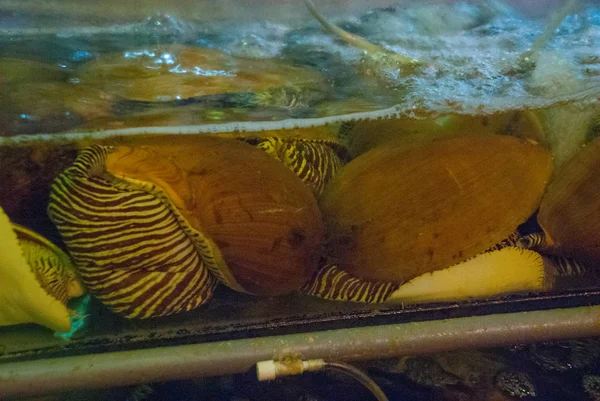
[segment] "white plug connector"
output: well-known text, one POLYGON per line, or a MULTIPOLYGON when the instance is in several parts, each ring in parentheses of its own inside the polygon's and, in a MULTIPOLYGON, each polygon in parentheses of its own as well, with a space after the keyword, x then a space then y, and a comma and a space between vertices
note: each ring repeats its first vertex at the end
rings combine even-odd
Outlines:
POLYGON ((278 361, 272 360, 264 361, 257 363, 257 377, 259 381, 264 381, 273 380, 280 376, 298 375, 308 371, 317 371, 322 369, 325 365, 325 361, 321 359, 302 361, 304 360, 293 359, 288 360, 278 361))

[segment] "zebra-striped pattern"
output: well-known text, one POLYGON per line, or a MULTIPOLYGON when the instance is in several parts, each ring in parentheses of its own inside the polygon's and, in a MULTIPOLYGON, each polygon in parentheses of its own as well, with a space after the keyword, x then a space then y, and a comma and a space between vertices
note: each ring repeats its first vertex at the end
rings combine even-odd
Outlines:
MULTIPOLYGON (((50 196, 49 215, 59 230, 73 258, 85 285, 105 304, 115 312, 129 318, 148 318, 192 310, 211 298, 216 282, 204 264, 202 253, 211 254, 210 250, 202 249, 208 245, 188 235, 182 228, 182 217, 158 187, 148 183, 132 183, 114 178, 104 171, 104 159, 114 148, 95 146, 81 152, 73 165, 62 173, 53 183, 50 196)), ((209 259, 207 263, 216 263, 209 259)))
POLYGON ((518 242, 518 246, 523 248, 530 249, 537 249, 542 248, 547 246, 546 241, 545 234, 542 232, 538 233, 535 233, 524 236, 520 238, 518 242))
POLYGON ((21 247, 28 264, 31 268, 42 288, 50 295, 66 305, 70 298, 68 291, 69 280, 76 280, 74 273, 66 269, 62 260, 53 252, 47 248, 39 244, 29 241, 20 240, 21 247))
POLYGON ((366 281, 355 277, 333 265, 327 264, 320 268, 316 275, 301 289, 304 293, 330 300, 359 302, 368 303, 378 303, 385 302, 390 295, 400 287, 400 285, 392 282, 382 282, 366 281))
MULTIPOLYGON (((401 284, 392 282, 375 282, 363 280, 351 275, 343 270, 334 265, 326 264, 321 267, 317 273, 302 289, 304 293, 330 300, 362 302, 367 303, 380 303, 385 302, 393 292, 400 288, 401 284)), ((509 237, 490 248, 486 252, 496 251, 506 247, 513 246, 520 240, 520 234, 516 231, 509 235, 509 237)))
POLYGON ((254 145, 281 161, 299 177, 303 182, 312 187, 317 195, 321 194, 326 184, 336 173, 343 166, 344 162, 338 154, 338 145, 331 141, 321 140, 310 140, 294 138, 286 139, 274 137, 267 137, 260 140, 254 145))
POLYGON ((518 231, 514 231, 505 239, 493 246, 486 250, 485 252, 490 252, 503 249, 503 248, 508 247, 516 247, 520 243, 521 237, 521 236, 518 231))
POLYGON ((555 276, 563 277, 567 277, 580 276, 586 274, 588 270, 585 265, 577 261, 570 258, 559 256, 544 256, 545 260, 549 260, 553 268, 553 272, 555 276))
POLYGON ((13 223, 12 228, 16 235, 25 258, 41 287, 51 296, 65 304, 73 297, 81 295, 83 290, 79 284, 79 280, 69 257, 52 243, 45 238, 33 231, 19 225, 13 223))
POLYGON ((533 233, 519 238, 516 246, 527 249, 538 251, 544 255, 544 259, 552 268, 552 273, 557 277, 580 276, 586 274, 588 270, 585 265, 571 258, 561 256, 549 255, 544 252, 550 248, 546 241, 545 233, 541 232, 533 233))

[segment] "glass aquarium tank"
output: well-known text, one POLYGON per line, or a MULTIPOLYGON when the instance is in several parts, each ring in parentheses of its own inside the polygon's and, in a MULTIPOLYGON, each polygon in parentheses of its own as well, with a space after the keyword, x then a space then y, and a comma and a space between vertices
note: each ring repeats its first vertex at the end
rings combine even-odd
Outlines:
MULTIPOLYGON (((136 4, 114 1, 55 0, 45 1, 2 1, 0 12, 0 377, 11 377, 11 366, 31 367, 30 363, 134 351, 175 347, 249 341, 232 353, 256 346, 259 339, 324 333, 319 347, 357 329, 374 339, 393 338, 384 328, 411 323, 420 334, 455 329, 454 340, 438 346, 433 335, 418 351, 444 351, 474 343, 481 346, 502 345, 486 328, 503 326, 507 341, 556 339, 600 334, 596 306, 600 301, 600 138, 600 4, 583 0, 481 1, 253 1, 144 1, 136 4), (479 334, 460 338, 467 326, 479 334), (444 329, 435 323, 461 321, 444 329)), ((235 368, 215 368, 210 374, 235 373, 235 368)), ((363 351, 355 359, 388 356, 363 351)))

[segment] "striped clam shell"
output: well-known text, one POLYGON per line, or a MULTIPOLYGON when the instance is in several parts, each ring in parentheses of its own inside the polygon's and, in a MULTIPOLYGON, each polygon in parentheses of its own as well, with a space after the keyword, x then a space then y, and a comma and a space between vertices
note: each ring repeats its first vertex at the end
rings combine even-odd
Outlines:
MULTIPOLYGON (((324 263, 314 276, 301 290, 307 294, 329 300, 358 302, 372 304, 383 303, 390 300, 395 291, 401 288, 403 283, 388 281, 380 281, 364 280, 345 271, 334 264, 324 263)), ((553 277, 576 277, 585 275, 588 270, 583 264, 575 260, 560 256, 547 256, 542 256, 544 264, 549 270, 551 276, 548 282, 553 282, 553 277)), ((499 251, 506 248, 528 250, 535 249, 538 244, 543 243, 543 234, 537 233, 522 237, 516 230, 509 237, 487 250, 484 254, 499 251)))
POLYGON ((518 246, 528 249, 532 249, 541 253, 546 253, 553 254, 551 258, 554 264, 556 275, 562 277, 580 276, 590 272, 588 267, 580 261, 567 257, 554 254, 556 250, 551 245, 547 243, 546 235, 542 232, 538 232, 518 238, 518 246))
POLYGON ((69 300, 78 296, 83 295, 83 289, 79 281, 79 278, 69 257, 65 254, 53 244, 38 234, 24 227, 13 223, 12 228, 16 234, 24 256, 41 286, 48 294, 66 305, 69 300))
MULTIPOLYGON (((315 275, 312 280, 305 285, 302 290, 307 294, 330 300, 359 302, 368 303, 384 303, 394 292, 400 288, 401 283, 389 281, 380 281, 364 280, 353 275, 341 269, 337 266, 333 264, 324 264, 315 275)), ((512 246, 516 245, 520 237, 518 233, 514 232, 507 238, 488 250, 487 252, 498 250, 508 246, 512 246)))
POLYGON ((313 277, 302 289, 304 293, 329 300, 358 302, 367 303, 383 303, 401 286, 397 283, 380 281, 373 281, 363 280, 348 273, 333 264, 324 264, 313 277))
POLYGON ((104 173, 104 161, 113 148, 105 146, 94 146, 81 152, 73 165, 64 171, 53 183, 50 196, 49 215, 59 230, 78 268, 84 283, 101 301, 115 312, 128 318, 145 318, 167 315, 191 310, 208 301, 212 296, 216 281, 207 268, 216 265, 215 257, 209 244, 201 234, 188 226, 179 212, 159 187, 146 183, 121 180, 104 173))
POLYGON ((311 187, 317 196, 321 194, 327 182, 342 168, 347 158, 345 149, 334 141, 324 140, 316 140, 296 138, 264 137, 266 138, 245 138, 244 141, 253 145, 264 151, 279 160, 297 175, 303 182, 311 187))

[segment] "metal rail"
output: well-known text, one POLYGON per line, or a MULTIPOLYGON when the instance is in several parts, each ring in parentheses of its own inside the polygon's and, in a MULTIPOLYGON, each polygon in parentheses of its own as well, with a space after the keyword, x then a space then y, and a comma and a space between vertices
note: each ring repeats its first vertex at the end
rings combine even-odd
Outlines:
POLYGON ((575 308, 513 313, 356 328, 179 346, 11 363, 0 365, 0 398, 39 395, 71 390, 112 387, 205 376, 216 376, 245 372, 260 361, 280 358, 290 355, 304 359, 345 360, 365 360, 437 352, 465 348, 482 348, 514 344, 595 336, 600 335, 600 305, 575 308))

